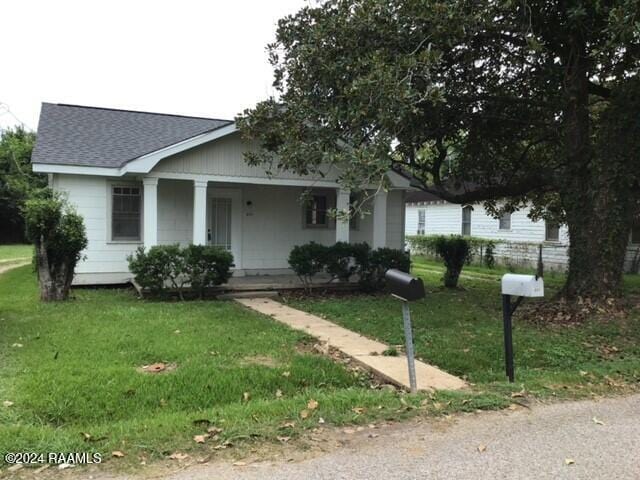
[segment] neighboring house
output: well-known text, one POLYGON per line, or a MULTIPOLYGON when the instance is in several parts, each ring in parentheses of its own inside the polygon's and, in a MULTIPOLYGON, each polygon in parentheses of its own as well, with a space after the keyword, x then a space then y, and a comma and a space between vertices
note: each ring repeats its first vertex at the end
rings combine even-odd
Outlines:
POLYGON ((267 172, 264 168, 248 166, 242 153, 257 146, 243 142, 233 121, 111 109, 44 103, 41 111, 37 140, 32 159, 34 171, 49 174, 50 184, 55 190, 65 192, 70 202, 84 218, 89 242, 85 260, 77 266, 76 284, 105 284, 126 282, 131 278, 126 257, 142 245, 149 247, 160 244, 189 243, 217 245, 232 251, 235 263, 234 275, 288 273, 288 256, 293 246, 311 241, 329 245, 337 241, 366 242, 373 247, 402 248, 404 241, 404 198, 408 181, 391 171, 388 176, 393 187, 387 192, 376 195, 365 205, 370 215, 350 221, 336 220, 327 213, 330 208, 347 209, 350 201, 350 192, 339 188, 336 171, 329 169, 323 178, 301 177, 289 172, 267 172), (310 201, 301 204, 301 194, 310 190, 310 201))
MULTIPOLYGON (((520 210, 497 219, 488 214, 481 203, 470 206, 449 203, 428 192, 409 192, 406 197, 406 235, 459 234, 487 239, 496 240, 496 257, 503 262, 519 265, 534 265, 537 259, 539 245, 543 246, 543 259, 546 267, 560 269, 565 269, 568 260, 567 251, 569 236, 565 225, 560 226, 541 221, 534 222, 528 216, 529 208, 520 210)), ((636 222, 633 227, 627 254, 627 269, 636 268, 640 256, 640 222, 636 222)))

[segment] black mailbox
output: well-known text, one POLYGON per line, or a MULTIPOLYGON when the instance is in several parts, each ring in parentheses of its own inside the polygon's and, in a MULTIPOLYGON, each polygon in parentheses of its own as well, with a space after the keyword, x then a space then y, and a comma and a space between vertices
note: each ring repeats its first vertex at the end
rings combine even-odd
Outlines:
POLYGON ((412 301, 424 298, 425 294, 424 285, 422 279, 413 277, 405 272, 395 269, 390 269, 385 273, 385 277, 388 291, 393 295, 407 301, 412 301))

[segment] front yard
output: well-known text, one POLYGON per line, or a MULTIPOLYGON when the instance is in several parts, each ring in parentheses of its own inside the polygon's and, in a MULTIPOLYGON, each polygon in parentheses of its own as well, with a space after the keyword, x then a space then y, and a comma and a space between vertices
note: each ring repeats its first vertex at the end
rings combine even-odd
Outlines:
MULTIPOLYGON (((482 270, 463 272, 460 291, 441 290, 439 264, 418 261, 413 272, 423 277, 430 293, 412 307, 417 356, 474 384, 469 392, 426 394, 411 397, 388 390, 371 388, 370 380, 309 349, 311 339, 229 301, 163 303, 137 300, 130 291, 77 289, 73 300, 63 304, 43 304, 38 301, 37 286, 30 265, 0 274, 0 451, 100 452, 108 459, 115 450, 125 454, 112 462, 130 465, 186 451, 193 458, 256 438, 272 442, 284 441, 320 424, 366 423, 418 414, 440 414, 484 408, 499 408, 537 398, 572 398, 635 390, 640 379, 640 316, 637 310, 627 317, 575 327, 542 328, 515 321, 516 385, 507 384, 504 373, 498 273, 482 270), (170 371, 146 374, 140 367, 163 361, 170 371), (211 427, 221 427, 201 444, 193 440, 211 427), (311 399, 317 401, 317 408, 308 407, 311 399)), ((399 303, 386 295, 287 297, 288 304, 320 315, 366 335, 395 345, 404 343, 399 303)), ((626 283, 631 294, 640 291, 636 276, 626 283)), ((550 287, 560 285, 561 277, 545 279, 550 287)))
MULTIPOLYGON (((466 378, 475 385, 474 391, 508 395, 513 387, 505 382, 500 289, 500 277, 506 271, 474 267, 462 271, 459 290, 441 288, 442 266, 438 263, 418 258, 413 262, 413 274, 423 278, 428 292, 425 300, 411 304, 416 356, 453 374, 466 378)), ((581 326, 538 327, 519 321, 518 312, 514 317, 514 341, 516 372, 516 386, 539 398, 550 397, 573 398, 624 390, 638 387, 640 380, 640 309, 636 308, 628 317, 593 321, 581 326)), ((400 306, 398 300, 383 295, 369 296, 289 299, 291 305, 327 318, 348 328, 391 344, 401 345, 404 341, 400 306)), ((556 273, 545 276, 546 298, 551 297, 563 283, 562 275, 556 273)), ((639 276, 625 277, 625 287, 628 294, 637 295, 640 291, 639 276)))

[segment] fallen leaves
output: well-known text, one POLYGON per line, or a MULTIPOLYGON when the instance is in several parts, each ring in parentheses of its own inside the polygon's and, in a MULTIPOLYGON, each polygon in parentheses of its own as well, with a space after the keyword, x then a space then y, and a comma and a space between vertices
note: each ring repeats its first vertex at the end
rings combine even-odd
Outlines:
POLYGON ((184 460, 189 457, 189 455, 185 453, 177 452, 175 452, 168 457, 168 458, 174 460, 180 460, 178 461, 184 460))
POLYGON ((307 408, 310 410, 314 410, 318 408, 318 404, 319 405, 317 401, 313 399, 310 399, 307 404, 307 408))
POLYGON ((125 453, 121 452, 123 451, 115 450, 117 451, 112 451, 111 455, 115 458, 121 458, 125 456, 125 453))
POLYGON ((367 410, 363 407, 356 407, 352 408, 352 410, 353 412, 359 415, 365 412, 367 410))
POLYGON ((166 364, 161 362, 157 362, 159 363, 155 363, 148 365, 143 366, 142 368, 145 372, 152 373, 156 373, 164 371, 166 368, 166 364))
POLYGON ((596 417, 594 416, 592 419, 593 423, 604 426, 605 424, 604 422, 600 420, 596 417))
POLYGON ((3 406, 8 408, 9 407, 13 406, 14 404, 14 402, 7 400, 6 399, 3 403, 3 406))
POLYGON ((281 398, 283 395, 282 391, 279 389, 277 389, 275 394, 276 398, 281 398))
POLYGON ((310 416, 310 412, 308 410, 304 409, 301 411, 300 411, 299 415, 301 419, 306 419, 310 416))
POLYGON ((203 434, 197 435, 194 436, 193 439, 196 443, 203 444, 206 442, 207 438, 211 437, 210 436, 208 433, 207 434, 203 434))
POLYGON ((22 348, 23 346, 23 344, 19 343, 13 343, 12 346, 14 348, 22 348))
POLYGON ((565 458, 565 465, 571 465, 575 464, 575 460, 571 458, 565 458))
POLYGON ((249 392, 244 392, 243 395, 243 400, 244 402, 248 402, 250 400, 251 396, 249 392))
POLYGON ((477 448, 478 452, 481 453, 485 452, 487 448, 488 447, 484 444, 480 444, 477 448))
POLYGON ((276 436, 277 440, 283 443, 284 443, 288 442, 291 438, 290 436, 276 436))

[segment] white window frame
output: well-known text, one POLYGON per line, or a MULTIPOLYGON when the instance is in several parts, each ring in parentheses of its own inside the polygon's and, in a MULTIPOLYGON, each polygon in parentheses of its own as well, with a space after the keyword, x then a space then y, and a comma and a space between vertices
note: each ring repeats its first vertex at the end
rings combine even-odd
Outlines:
POLYGON ((500 217, 498 220, 499 224, 498 229, 502 231, 510 231, 511 229, 512 213, 510 212, 504 212, 500 217), (503 222, 507 223, 508 221, 508 226, 504 226, 503 222))
POLYGON ((330 209, 330 199, 328 194, 319 192, 315 192, 308 195, 308 200, 304 203, 303 208, 303 222, 304 228, 313 229, 329 229, 329 217, 328 212, 330 209), (309 203, 313 201, 315 197, 323 197, 325 200, 325 206, 324 223, 307 223, 307 212, 309 207, 309 203))
POLYGON ((417 211, 417 225, 416 234, 419 235, 425 235, 426 229, 426 209, 424 208, 419 208, 417 211))
POLYGON ((107 182, 107 203, 106 234, 107 244, 144 244, 144 188, 143 183, 131 181, 120 181, 118 182, 107 182), (139 238, 122 238, 114 239, 113 234, 113 205, 114 189, 119 187, 131 188, 134 187, 139 189, 140 201, 140 215, 139 238))
POLYGON ((548 223, 550 222, 545 221, 545 242, 559 242, 560 240, 560 225, 558 224, 548 223), (549 235, 549 228, 557 228, 557 238, 550 238, 549 235))
POLYGON ((472 219, 473 207, 468 205, 468 206, 463 207, 461 210, 461 235, 464 236, 471 236, 472 230, 472 219), (469 221, 465 223, 465 211, 469 211, 469 221), (465 224, 468 224, 468 233, 465 233, 465 224))

